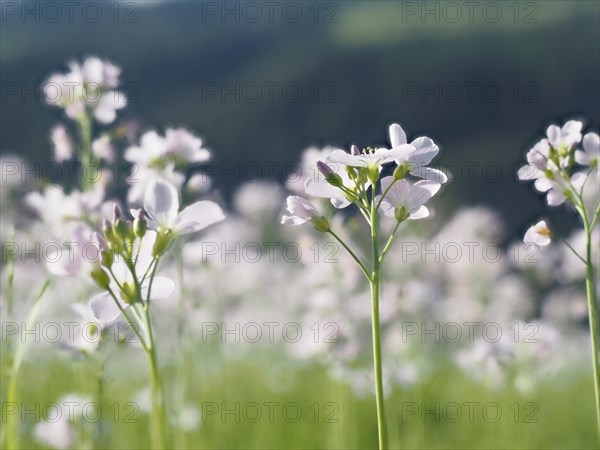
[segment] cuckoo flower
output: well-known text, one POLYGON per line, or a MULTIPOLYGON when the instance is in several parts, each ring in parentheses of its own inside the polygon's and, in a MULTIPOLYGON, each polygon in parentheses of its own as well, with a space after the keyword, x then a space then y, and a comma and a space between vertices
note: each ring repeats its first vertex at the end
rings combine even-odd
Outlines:
POLYGON ((289 196, 287 199, 287 209, 291 216, 285 215, 282 218, 281 223, 288 225, 300 225, 309 222, 313 224, 318 231, 328 231, 329 227, 329 223, 325 217, 321 215, 317 208, 311 203, 305 199, 297 196, 289 196))
POLYGON ((176 188, 170 183, 163 179, 156 178, 150 181, 144 197, 144 209, 147 214, 150 228, 162 231, 169 231, 175 234, 189 234, 203 229, 224 219, 224 214, 220 206, 211 201, 199 201, 179 211, 179 194, 176 188))
POLYGON ((391 217, 395 217, 397 220, 402 221, 407 219, 414 220, 425 218, 429 216, 429 211, 424 204, 436 194, 442 185, 425 180, 413 183, 405 179, 394 182, 394 177, 386 177, 381 180, 381 190, 387 193, 383 200, 381 195, 376 198, 377 203, 381 202, 381 209, 384 214, 391 217))
POLYGON ((427 167, 439 152, 439 148, 429 137, 420 137, 416 139, 408 146, 406 134, 399 124, 392 124, 389 128, 389 136, 391 145, 393 151, 398 151, 399 155, 395 158, 398 165, 401 166, 405 165, 411 175, 438 183, 445 183, 448 179, 445 173, 439 170, 427 167))
MULTIPOLYGON (((600 218, 600 205, 596 196, 590 199, 584 193, 584 187, 590 176, 597 174, 598 159, 600 155, 600 140, 597 133, 587 133, 583 140, 583 151, 575 149, 582 139, 582 122, 570 120, 561 128, 552 124, 547 130, 547 138, 540 141, 526 154, 529 165, 521 168, 518 173, 520 180, 535 180, 535 187, 538 191, 547 192, 547 200, 550 207, 566 203, 579 213, 586 240, 586 249, 583 255, 565 240, 565 244, 586 267, 586 290, 588 302, 589 322, 592 348, 597 419, 600 433, 600 313, 596 291, 598 274, 592 258, 592 236, 600 218), (574 172, 576 163, 582 166, 589 166, 589 170, 581 170, 574 172)), ((551 243, 551 233, 543 220, 528 229, 524 238, 525 242, 545 246, 551 243)))
POLYGON ((600 136, 596 133, 587 133, 583 139, 583 151, 579 150, 575 151, 575 159, 577 163, 583 166, 588 166, 592 169, 600 170, 600 136))
POLYGON ((162 300, 168 298, 174 290, 175 286, 171 280, 163 276, 148 277, 148 274, 155 260, 153 250, 157 235, 155 231, 148 231, 139 242, 139 248, 134 248, 134 271, 131 262, 122 257, 116 257, 110 269, 113 276, 110 280, 108 287, 118 297, 119 305, 115 302, 110 292, 104 292, 93 297, 90 302, 90 308, 95 318, 105 323, 109 323, 117 319, 122 312, 135 303, 150 300, 162 300), (136 286, 140 284, 138 294, 136 286))
POLYGON ((546 246, 550 244, 551 240, 551 233, 545 221, 543 219, 537 223, 529 228, 525 234, 523 241, 526 243, 533 244, 540 246, 546 246))

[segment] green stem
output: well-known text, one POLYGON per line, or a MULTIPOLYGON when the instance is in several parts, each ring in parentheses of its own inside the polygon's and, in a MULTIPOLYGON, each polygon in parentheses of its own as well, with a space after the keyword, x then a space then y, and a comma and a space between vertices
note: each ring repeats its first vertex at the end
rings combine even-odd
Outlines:
POLYGON ((397 231, 399 227, 402 222, 401 221, 397 221, 395 226, 389 239, 381 253, 379 257, 379 262, 382 263, 387 252, 388 252, 392 245, 395 239, 397 231))
MULTIPOLYGON (((7 393, 7 405, 17 405, 16 401, 17 395, 17 385, 18 373, 24 359, 28 345, 28 341, 22 341, 15 349, 13 362, 9 374, 9 379, 7 393)), ((5 448, 9 450, 20 448, 19 441, 19 437, 17 427, 15 420, 15 414, 7 414, 5 428, 6 435, 5 448)), ((32 324, 36 321, 42 307, 41 299, 52 283, 48 279, 43 285, 35 300, 34 304, 30 311, 25 324, 25 329, 31 329, 32 324)))
POLYGON ((165 405, 162 382, 158 365, 155 342, 150 313, 150 295, 158 263, 157 260, 152 271, 148 289, 148 297, 145 306, 145 318, 148 337, 148 341, 147 354, 149 361, 151 376, 152 402, 153 403, 152 414, 152 440, 153 448, 158 449, 162 449, 166 448, 165 432, 166 416, 165 405))
POLYGON ((94 180, 89 180, 86 176, 86 169, 89 167, 93 160, 92 145, 92 122, 88 114, 84 113, 79 119, 78 121, 81 144, 79 157, 82 167, 81 177, 80 182, 82 191, 90 190, 94 180))
POLYGON ((373 352, 375 383, 379 450, 387 449, 387 435, 385 415, 383 388, 382 363, 381 338, 379 308, 380 272, 380 258, 378 246, 378 215, 375 200, 374 194, 371 203, 371 235, 373 255, 373 271, 370 278, 372 311, 372 330, 373 352))
POLYGON ((359 266, 365 276, 367 280, 371 281, 371 276, 362 262, 358 257, 349 247, 334 231, 330 229, 328 231, 346 250, 352 257, 359 266))
POLYGON ((596 408, 598 431, 598 436, 600 441, 600 337, 599 308, 595 290, 596 277, 595 276, 592 257, 592 238, 591 234, 592 230, 589 226, 586 216, 584 222, 587 240, 586 245, 586 288, 589 312, 589 322, 593 356, 593 368, 595 392, 596 408))

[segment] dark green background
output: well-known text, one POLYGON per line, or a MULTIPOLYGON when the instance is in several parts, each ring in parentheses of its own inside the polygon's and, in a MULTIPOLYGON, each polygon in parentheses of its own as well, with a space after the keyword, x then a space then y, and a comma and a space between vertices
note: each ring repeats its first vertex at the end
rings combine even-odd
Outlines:
MULTIPOLYGON (((599 90, 600 1, 497 2, 503 15, 496 24, 482 16, 486 2, 479 2, 471 24, 463 7, 461 21, 449 23, 450 9, 437 22, 435 16, 404 15, 408 3, 421 8, 443 8, 443 2, 376 2, 358 1, 320 2, 320 20, 314 21, 315 2, 297 2, 304 16, 296 23, 286 20, 278 6, 271 24, 266 17, 252 24, 242 14, 221 19, 219 15, 203 16, 207 3, 221 7, 222 2, 168 2, 121 2, 119 20, 114 21, 114 2, 103 3, 101 18, 95 23, 83 19, 82 11, 76 8, 73 22, 65 16, 54 24, 36 16, 3 15, 1 26, 1 74, 3 90, 1 109, 1 150, 42 162, 52 159, 47 130, 61 118, 61 111, 47 107, 31 93, 22 98, 23 89, 31 90, 53 71, 64 70, 66 61, 93 53, 109 59, 123 68, 122 79, 134 101, 119 118, 140 117, 143 129, 184 124, 202 136, 214 153, 217 164, 282 163, 295 162, 303 149, 311 145, 386 145, 388 124, 399 121, 413 138, 423 133, 436 139, 442 148, 438 164, 462 167, 463 172, 435 203, 443 216, 459 205, 487 204, 503 213, 512 233, 517 233, 545 208, 527 184, 516 183, 515 171, 524 159, 525 151, 542 136, 548 124, 574 118, 585 118, 586 126, 597 130, 600 119, 599 90), (203 83, 226 83, 230 88, 236 83, 299 83, 304 92, 298 103, 286 102, 278 89, 272 103, 264 90, 259 102, 236 101, 229 95, 224 102, 218 94, 203 99, 203 83), (464 91, 459 100, 414 96, 403 98, 401 89, 409 83, 423 83, 427 86, 472 83, 496 83, 502 88, 502 98, 496 102, 487 101, 478 87, 471 102, 464 91), (316 85, 335 102, 315 101, 311 87, 316 85), (6 96, 8 83, 19 83, 19 94, 6 96), (469 163, 479 163, 472 180, 466 173, 469 163), (497 165, 503 170, 499 180, 492 183, 497 165), (326 13, 333 14, 334 23, 324 23, 326 13), (513 88, 515 83, 522 89, 517 100, 513 88), (488 178, 484 177, 483 167, 489 167, 488 178), (515 24, 515 7, 521 13, 515 24), (125 24, 126 13, 133 22, 125 24)), ((228 175, 216 180, 227 198, 244 177, 228 175)), ((555 209, 553 220, 568 216, 564 209, 555 209)))

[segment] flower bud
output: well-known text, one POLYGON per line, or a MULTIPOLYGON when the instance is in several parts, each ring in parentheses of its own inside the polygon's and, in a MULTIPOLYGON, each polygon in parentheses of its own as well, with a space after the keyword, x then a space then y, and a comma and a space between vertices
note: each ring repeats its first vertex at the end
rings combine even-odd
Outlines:
POLYGON ((114 234, 112 224, 106 219, 104 219, 103 224, 103 233, 106 240, 111 244, 116 244, 117 240, 114 234))
POLYGON ((395 209, 395 217, 398 222, 402 222, 406 220, 409 216, 410 215, 409 213, 404 206, 403 207, 395 209))
POLYGON ((398 166, 397 166, 393 173, 394 179, 397 181, 404 179, 409 172, 410 171, 410 167, 406 164, 402 164, 398 166))
POLYGON ((145 218, 144 212, 141 208, 136 211, 135 217, 133 223, 133 229, 134 233, 137 237, 142 238, 146 234, 147 228, 147 222, 145 218))
POLYGON ((121 298, 125 303, 130 304, 134 303, 137 299, 137 292, 135 284, 126 282, 121 285, 120 294, 121 298))
POLYGON ((325 178, 328 183, 335 187, 343 187, 343 181, 341 177, 336 173, 326 164, 321 161, 317 161, 316 165, 318 169, 325 178))
POLYGON ((351 152, 352 156, 359 156, 361 154, 359 149, 356 145, 352 145, 351 148, 351 152))
POLYGON ((160 231, 157 235, 152 251, 152 257, 159 257, 163 255, 169 248, 172 241, 172 233, 169 229, 164 231, 160 231))
POLYGON ((110 268, 114 262, 114 256, 111 250, 105 250, 101 252, 101 265, 107 268, 110 268))
POLYGON ((130 223, 121 219, 117 219, 113 225, 113 232, 116 237, 121 240, 130 240, 133 235, 133 231, 130 223))
POLYGON ((313 225, 316 230, 323 233, 327 232, 330 230, 330 226, 329 222, 327 218, 323 216, 313 220, 313 225))
POLYGON ((98 286, 102 289, 107 290, 110 285, 110 278, 108 274, 107 274, 105 270, 98 266, 93 270, 90 274, 92 278, 98 286))
POLYGON ((113 222, 115 222, 119 219, 121 219, 123 215, 121 209, 118 204, 115 203, 113 207, 113 222))

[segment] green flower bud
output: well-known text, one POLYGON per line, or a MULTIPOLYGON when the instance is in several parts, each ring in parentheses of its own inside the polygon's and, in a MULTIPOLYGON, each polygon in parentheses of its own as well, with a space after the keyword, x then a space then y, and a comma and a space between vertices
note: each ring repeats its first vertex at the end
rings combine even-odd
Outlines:
POLYGON ((90 274, 92 278, 98 286, 102 289, 107 290, 110 285, 110 278, 106 271, 100 267, 96 267, 90 274))
POLYGON ((410 167, 406 164, 402 164, 398 166, 397 166, 393 173, 394 178, 397 182, 405 178, 409 172, 410 171, 410 167))
POLYGON ((343 181, 341 177, 337 174, 326 164, 321 161, 317 161, 316 165, 318 169, 323 175, 328 183, 335 187, 343 187, 343 181))
POLYGON ((378 166, 376 165, 372 165, 374 166, 369 166, 367 169, 367 175, 372 184, 376 184, 379 179, 380 171, 378 166))
POLYGON ((408 211, 407 211, 405 207, 403 207, 395 209, 395 217, 397 221, 402 222, 406 220, 409 216, 410 215, 408 211))
POLYGON ((118 240, 114 234, 112 225, 111 224, 106 218, 103 223, 103 233, 106 240, 109 244, 114 245, 118 242, 118 240))
POLYGON ((330 230, 330 226, 329 222, 327 218, 323 216, 321 216, 321 217, 314 220, 313 223, 314 228, 318 231, 324 233, 329 231, 330 230))
POLYGON ((125 221, 121 219, 117 219, 113 225, 113 232, 116 237, 121 240, 132 240, 133 235, 133 231, 130 223, 125 221))
POLYGON ((139 209, 133 223, 133 229, 134 233, 137 237, 142 238, 146 234, 147 228, 147 222, 143 210, 139 209))
POLYGON ((121 298, 125 303, 130 304, 135 303, 137 299, 137 292, 135 284, 126 282, 121 285, 120 294, 121 298))
POLYGON ((101 265, 107 268, 111 267, 114 261, 114 256, 111 250, 107 249, 108 250, 103 250, 101 253, 101 265))
POLYGON ((171 230, 162 230, 157 233, 156 240, 153 247, 152 252, 152 257, 158 257, 163 255, 167 251, 170 246, 172 242, 173 235, 171 230))

